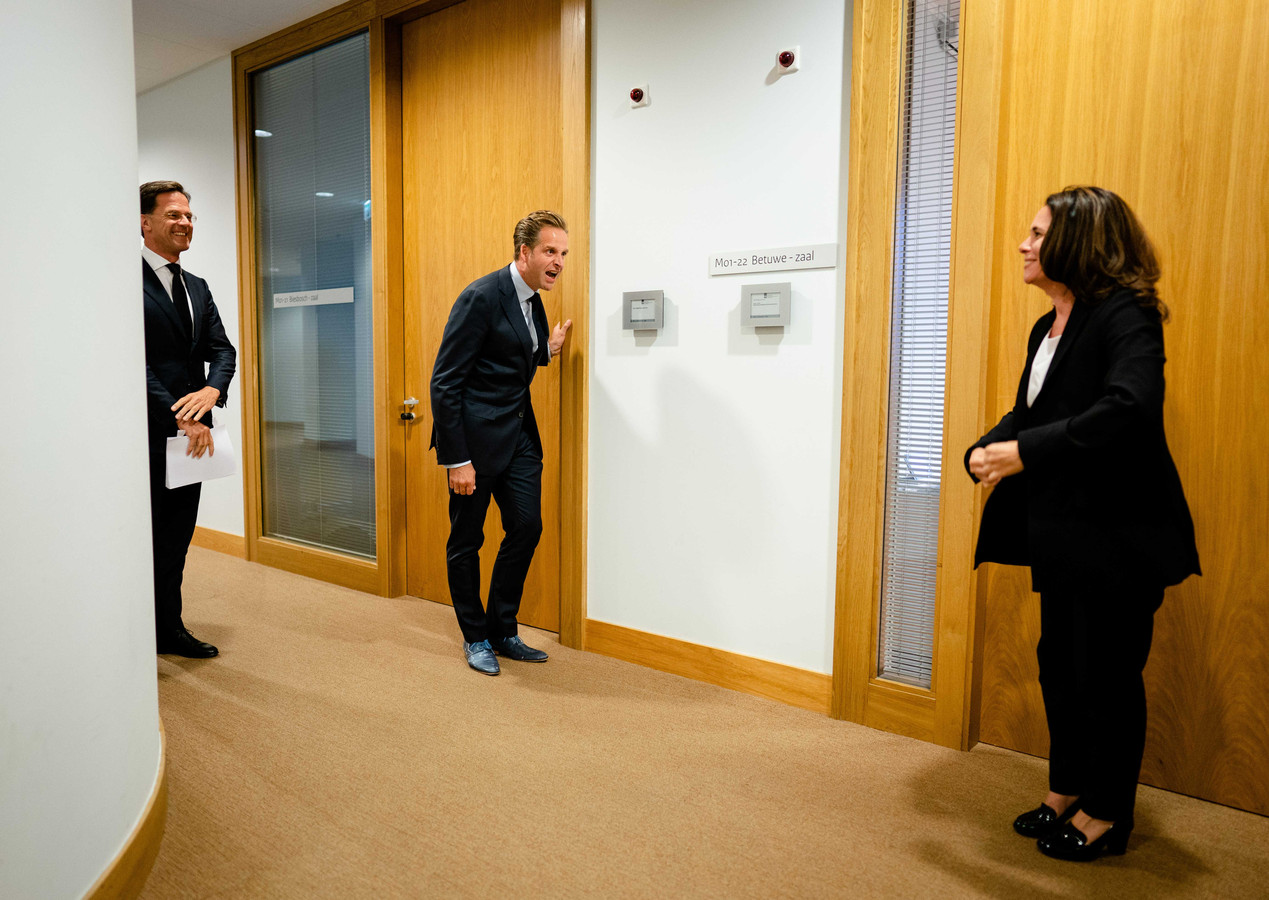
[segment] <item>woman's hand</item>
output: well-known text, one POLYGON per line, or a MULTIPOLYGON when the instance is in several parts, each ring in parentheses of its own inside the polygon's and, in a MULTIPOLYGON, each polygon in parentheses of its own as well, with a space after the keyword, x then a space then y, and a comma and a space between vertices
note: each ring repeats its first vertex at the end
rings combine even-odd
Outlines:
POLYGON ((969 467, 972 474, 987 485, 995 485, 1003 478, 1023 471, 1023 464, 1019 454, 1017 440, 993 443, 973 450, 969 460, 969 467))

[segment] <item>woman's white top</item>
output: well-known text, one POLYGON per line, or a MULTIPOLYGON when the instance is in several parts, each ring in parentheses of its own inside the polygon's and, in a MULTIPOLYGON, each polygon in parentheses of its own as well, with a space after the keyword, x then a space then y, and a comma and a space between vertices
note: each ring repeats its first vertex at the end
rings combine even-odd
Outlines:
POLYGON ((1027 393, 1027 405, 1029 409, 1042 387, 1060 339, 1061 335, 1050 337, 1046 336, 1042 341, 1033 359, 1027 393))

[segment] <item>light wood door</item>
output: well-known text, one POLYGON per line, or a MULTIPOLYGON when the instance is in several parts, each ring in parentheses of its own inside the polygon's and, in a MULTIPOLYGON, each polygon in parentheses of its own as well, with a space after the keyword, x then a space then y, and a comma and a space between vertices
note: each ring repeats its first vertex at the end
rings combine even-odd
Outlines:
MULTIPOLYGON (((403 217, 406 395, 419 399, 416 421, 406 427, 408 528, 407 593, 449 604, 445 559, 448 524, 446 476, 428 447, 432 426, 428 385, 440 338, 454 299, 468 283, 513 260, 512 229, 524 214, 544 207, 569 215, 563 207, 559 0, 468 0, 402 26, 402 79, 403 217)), ((543 501, 544 532, 527 579, 519 622, 552 631, 559 631, 560 518, 559 513, 559 363, 555 362, 537 372, 532 386, 533 404, 544 446, 543 501)), ((482 597, 487 597, 490 572, 502 534, 495 504, 491 503, 482 555, 482 597)), ((551 323, 560 318, 559 288, 542 294, 551 323)), ((560 284, 570 277, 567 265, 560 284)))
MULTIPOLYGON (((1269 814, 1269 593, 1269 392, 1269 309, 1263 284, 1269 261, 1269 84, 1263 64, 1269 57, 1269 5, 1258 0, 1181 0, 1165 4, 1147 0, 1064 0, 1057 2, 1003 2, 995 24, 967 17, 963 28, 1000 27, 1003 45, 993 273, 989 425, 1012 404, 1030 325, 1048 307, 1041 292, 1023 286, 1016 247, 1045 195, 1067 184, 1092 183, 1118 191, 1136 211, 1159 250, 1164 274, 1159 288, 1174 317, 1165 327, 1168 437, 1195 520, 1203 575, 1169 590, 1156 620, 1154 647, 1147 670, 1149 729, 1142 778, 1145 783, 1269 814)), ((978 583, 987 609, 980 736, 984 742, 1047 755, 1047 734, 1037 682, 1038 603, 1023 569, 989 566, 978 583)))

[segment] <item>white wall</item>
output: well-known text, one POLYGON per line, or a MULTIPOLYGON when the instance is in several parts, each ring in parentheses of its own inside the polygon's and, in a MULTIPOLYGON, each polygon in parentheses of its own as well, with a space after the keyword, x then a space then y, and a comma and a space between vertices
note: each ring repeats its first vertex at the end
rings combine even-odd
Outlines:
MULTIPOLYGON (((238 308, 237 251, 232 100, 232 62, 227 56, 136 97, 139 182, 170 179, 181 182, 192 195, 191 207, 198 218, 191 249, 182 255, 182 265, 208 281, 228 336, 238 349, 240 370, 230 387, 226 408, 213 410, 216 424, 227 424, 241 459, 241 345, 238 308)), ((205 482, 201 494, 198 525, 237 535, 245 534, 242 475, 205 482)))
POLYGON ((134 82, 130 0, 78 0, 71 15, 64 4, 35 0, 8 0, 0 33, 0 170, 6 200, 0 209, 0 398, 0 518, 0 898, 80 898, 106 869, 132 832, 154 788, 160 756, 154 645, 141 280, 137 255, 137 202, 134 82))
POLYGON ((841 393, 844 233, 844 101, 849 69, 849 10, 838 0, 700 2, 595 0, 593 9, 593 329, 589 447, 589 617, 604 621, 822 672, 831 672, 841 393), (838 269, 710 277, 705 260, 711 252, 838 242, 838 269), (792 282, 792 325, 781 334, 741 327, 740 285, 782 281, 792 282), (622 291, 664 289, 666 327, 654 337, 621 330, 622 291), (792 44, 801 46, 801 71, 776 76, 776 54, 792 44), (648 83, 650 106, 631 110, 627 92, 648 83))

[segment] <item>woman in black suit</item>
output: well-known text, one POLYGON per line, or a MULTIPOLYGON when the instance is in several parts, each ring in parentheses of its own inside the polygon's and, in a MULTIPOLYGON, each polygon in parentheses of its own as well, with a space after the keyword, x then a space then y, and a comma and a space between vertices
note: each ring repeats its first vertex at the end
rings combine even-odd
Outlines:
POLYGON ((1061 859, 1092 860, 1104 853, 1124 853, 1133 825, 1133 810, 1145 739, 1146 705, 1142 674, 1150 648, 1154 616, 1166 588, 1200 571, 1192 521, 1164 434, 1163 324, 1169 313, 1154 289, 1160 273, 1152 246, 1131 210, 1116 194, 1096 187, 1072 187, 1047 197, 1021 246, 1024 281, 1045 290, 1054 307, 1033 326, 1014 409, 966 452, 966 467, 974 478, 994 487, 984 509, 974 565, 987 561, 1031 566, 1032 588, 1041 594, 1041 637, 1037 649, 1040 681, 1050 735, 1050 790, 1041 806, 1016 818, 1015 831, 1037 839, 1040 851, 1061 859))

